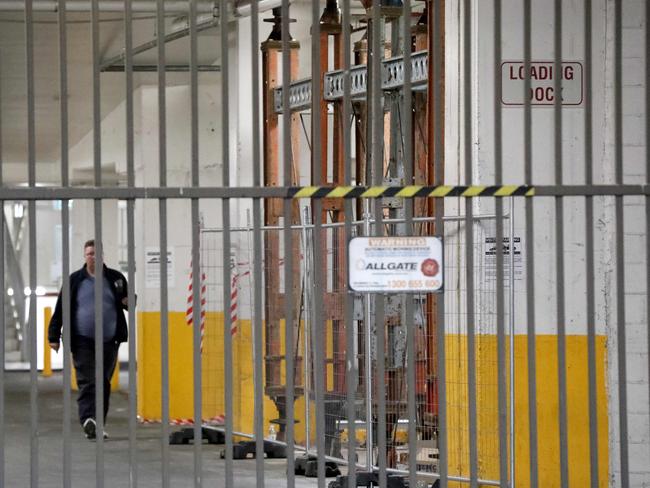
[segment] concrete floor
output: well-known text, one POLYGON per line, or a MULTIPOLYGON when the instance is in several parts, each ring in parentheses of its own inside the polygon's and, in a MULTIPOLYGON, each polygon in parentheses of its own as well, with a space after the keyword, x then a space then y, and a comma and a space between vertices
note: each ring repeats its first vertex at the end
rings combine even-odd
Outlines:
MULTIPOLYGON (((5 487, 24 487, 30 485, 30 411, 29 394, 30 388, 28 372, 8 371, 5 375, 5 487)), ((38 378, 39 399, 38 466, 38 487, 61 487, 63 478, 62 403, 62 373, 56 373, 51 378, 38 378)), ((109 416, 106 427, 111 437, 104 444, 104 486, 112 488, 129 488, 128 397, 123 390, 112 395, 109 416)), ((137 425, 137 465, 138 487, 148 488, 162 486, 161 471, 161 437, 159 425, 137 425)), ((96 475, 96 443, 84 438, 76 416, 76 393, 73 391, 72 434, 72 487, 95 487, 96 475)), ((192 445, 172 445, 170 449, 170 487, 194 487, 194 461, 192 445)), ((224 486, 224 461, 218 457, 223 446, 204 444, 203 449, 203 486, 219 487, 224 486)), ((286 461, 282 459, 269 459, 264 462, 265 487, 286 487, 286 461)), ((254 459, 234 461, 235 479, 234 486, 244 488, 256 486, 256 467, 254 459)), ((317 479, 296 476, 296 488, 317 487, 317 479)), ((127 385, 128 381, 123 372, 120 385, 127 385)))

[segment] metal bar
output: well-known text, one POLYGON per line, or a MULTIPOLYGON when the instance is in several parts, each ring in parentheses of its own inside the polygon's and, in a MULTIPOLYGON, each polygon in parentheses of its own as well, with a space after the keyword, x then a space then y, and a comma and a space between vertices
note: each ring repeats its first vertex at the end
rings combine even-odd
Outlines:
MULTIPOLYGON (((315 294, 312 327, 312 339, 314 355, 314 382, 316 409, 316 439, 318 487, 325 488, 325 423, 324 410, 325 370, 324 353, 321 347, 318 347, 320 339, 324 337, 326 328, 323 319, 323 302, 321 297, 315 294)), ((320 83, 321 74, 320 65, 320 22, 319 2, 312 2, 312 35, 311 52, 312 62, 311 66, 312 76, 312 114, 320 113, 321 88, 320 83)), ((313 241, 313 253, 315 266, 319 266, 322 261, 322 251, 321 244, 323 240, 321 227, 322 201, 314 201, 312 216, 314 224, 313 241)), ((317 185, 321 184, 322 159, 320 150, 313 150, 312 155, 312 179, 317 185)), ((314 116, 312 120, 312 148, 321 148, 321 122, 320 117, 314 116)), ((322 273, 314 273, 314 285, 316 290, 322 290, 324 285, 322 273)))
MULTIPOLYGON (((0 357, 0 363, 3 367, 0 371, 0 486, 4 486, 5 482, 5 399, 5 332, 7 324, 3 319, 2 336, 0 339, 1 344, 0 357)), ((0 290, 6 290, 5 267, 5 227, 6 223, 4 209, 5 204, 4 200, 0 200, 0 256, 3 256, 0 260, 0 290)), ((0 187, 4 186, 2 148, 3 150, 2 129, 2 117, 0 117, 0 187)), ((5 299, 0 300, 0 317, 5 317, 5 299)), ((0 76, 2 73, 2 56, 0 53, 0 76)), ((0 105, 2 102, 2 90, 0 86, 0 105)))
MULTIPOLYGON (((29 282, 30 293, 29 308, 29 324, 27 338, 29 341, 30 381, 30 486, 35 487, 39 485, 38 458, 39 443, 38 434, 38 391, 36 309, 36 297, 35 293, 36 281, 36 207, 35 202, 29 202, 28 208, 29 214, 29 282)), ((35 187, 36 164, 35 159, 35 103, 34 80, 34 45, 32 0, 26 0, 24 3, 25 9, 26 74, 27 90, 27 139, 28 183, 30 188, 35 187)))
MULTIPOLYGON (((167 251, 168 247, 167 220, 167 199, 159 199, 159 206, 160 273, 160 309, 161 319, 160 323, 161 371, 161 430, 160 434, 161 450, 161 479, 163 488, 170 488, 170 475, 169 462, 170 458, 169 439, 170 402, 169 357, 169 315, 167 251)), ((166 52, 165 43, 157 43, 158 93, 158 146, 159 168, 159 184, 161 188, 167 186, 167 128, 166 119, 167 115, 166 94, 166 52)), ((165 39, 165 0, 157 0, 156 25, 156 32, 165 39)))
MULTIPOLYGON (((410 90, 424 89, 428 80, 428 54, 425 50, 412 53, 410 61, 405 61, 404 56, 396 56, 381 61, 381 84, 382 90, 389 91, 399 90, 406 86, 406 79, 410 80, 410 90), (407 66, 411 75, 407 77, 406 72, 407 66)), ((312 96, 311 89, 311 78, 293 81, 288 87, 291 111, 302 111, 310 108, 312 96)), ((344 97, 344 70, 334 70, 323 73, 324 100, 331 101, 341 101, 344 97)), ((369 82, 366 64, 349 67, 350 85, 350 92, 349 96, 355 99, 364 99, 367 95, 367 89, 369 82)), ((274 110, 278 113, 283 113, 282 98, 283 87, 276 87, 274 91, 274 110)))
MULTIPOLYGON (((0 360, 2 367, 0 371, 0 486, 4 486, 5 482, 5 399, 5 332, 7 324, 4 319, 2 322, 0 360)), ((4 208, 5 204, 4 200, 0 200, 0 257, 0 290, 6 290, 5 267, 5 244, 5 228, 6 224, 4 208)), ((0 187, 4 186, 2 148, 3 150, 2 129, 2 117, 0 117, 0 187)), ((5 299, 0 300, 0 317, 5 317, 5 299)), ((2 90, 0 86, 0 105, 2 102, 2 90)), ((0 53, 0 66, 2 65, 2 57, 0 53)), ((0 75, 3 73, 0 67, 0 75)))
MULTIPOLYGON (((63 420, 62 424, 63 436, 63 488, 71 488, 71 475, 72 455, 71 457, 71 377, 70 344, 69 340, 71 336, 70 315, 70 284, 69 280, 70 268, 70 250, 69 233, 70 227, 69 200, 62 200, 62 213, 61 217, 62 231, 62 287, 61 291, 63 332, 64 342, 62 346, 63 376, 63 420)), ((68 104, 67 42, 66 5, 66 0, 61 0, 58 15, 59 43, 60 122, 61 183, 63 187, 69 186, 69 140, 68 133, 69 127, 68 104)))
MULTIPOLYGON (((231 286, 232 274, 230 260, 231 245, 230 226, 230 200, 225 198, 222 202, 222 225, 225 230, 222 241, 223 247, 223 274, 224 358, 224 392, 226 453, 232 453, 232 436, 234 411, 233 404, 233 353, 231 303, 231 286)), ((229 49, 228 38, 229 30, 227 22, 222 22, 220 29, 220 41, 222 69, 221 84, 222 118, 222 138, 221 142, 222 156, 224 163, 222 167, 222 184, 229 187, 231 183, 229 161, 230 141, 229 106, 230 95, 229 80, 229 49)), ((226 456, 225 469, 225 486, 228 488, 233 486, 233 469, 232 456, 226 456)), ((220 16, 223 21, 227 10, 227 0, 220 0, 219 5, 220 16)))
MULTIPOLYGON (((567 486, 569 482, 567 414, 566 343, 565 282, 564 247, 564 202, 562 197, 556 197, 555 202, 556 230, 556 276, 557 338, 557 350, 558 358, 557 362, 559 411, 559 434, 560 482, 562 486, 567 486)), ((556 185, 561 186, 563 182, 563 157, 562 153, 563 143, 562 139, 563 133, 561 97, 554 97, 554 141, 555 181, 556 185)), ((561 69, 562 53, 562 0, 554 0, 554 68, 558 73, 561 69)), ((561 93, 562 77, 554 79, 554 90, 556 94, 561 93)))
MULTIPOLYGON (((358 357, 356 353, 354 310, 354 295, 346 292, 345 299, 346 356, 346 393, 348 428, 348 474, 348 486, 356 486, 357 457, 356 448, 356 397, 359 378, 358 357)), ((343 66, 344 75, 343 84, 342 122, 346 125, 351 118, 352 107, 351 102, 351 81, 350 77, 351 55, 351 37, 350 0, 342 0, 343 66)), ((344 168, 344 185, 351 185, 352 163, 351 131, 343 129, 342 133, 344 168)), ((344 202, 344 231, 346 246, 352 237, 352 223, 354 219, 352 200, 344 202)), ((345 251, 345 262, 346 270, 350 270, 349 254, 345 251)))
POLYGON ((104 287, 102 229, 102 200, 96 198, 94 202, 95 232, 95 262, 94 287, 94 313, 95 326, 94 330, 95 368, 95 410, 96 432, 96 485, 100 488, 104 487, 104 450, 103 446, 104 416, 104 367, 103 360, 104 356, 103 331, 103 291, 104 287))
MULTIPOLYGON (((158 199, 162 198, 177 199, 270 198, 308 198, 316 200, 324 198, 354 198, 373 199, 382 198, 382 190, 386 187, 355 187, 355 192, 366 193, 361 195, 343 195, 334 191, 336 187, 325 187, 333 193, 318 193, 305 197, 298 194, 302 189, 310 189, 311 187, 200 187, 168 187, 164 188, 148 187, 95 187, 36 187, 32 189, 24 187, 0 187, 0 200, 21 200, 30 201, 34 200, 89 199, 158 199)), ((421 197, 402 196, 405 198, 449 198, 448 192, 456 188, 454 195, 463 198, 508 197, 512 196, 525 198, 538 197, 573 196, 650 196, 650 185, 622 185, 558 185, 519 186, 527 194, 481 195, 472 195, 472 190, 480 187, 468 188, 464 186, 458 187, 439 186, 425 187, 435 193, 436 188, 443 190, 445 194, 430 193, 421 197)))
MULTIPOLYGON (((253 330, 254 366, 254 431, 256 439, 263 438, 263 423, 264 405, 263 390, 264 386, 263 369, 263 307, 262 284, 263 277, 262 262, 263 251, 261 229, 262 216, 260 198, 253 198, 253 234, 254 256, 258 257, 254 261, 254 307, 253 330)), ((253 135, 252 140, 253 154, 252 159, 253 185, 260 187, 262 180, 260 165, 260 130, 261 126, 260 107, 259 56, 251 55, 252 89, 252 119, 253 135)), ((251 1, 251 48, 254 52, 259 44, 259 2, 251 1)), ((256 487, 264 486, 264 471, 256 468, 256 487)), ((256 452, 259 452, 259 448, 256 444, 256 452)))
MULTIPOLYGON (((403 4, 402 27, 403 51, 403 81, 404 85, 403 98, 403 150, 404 184, 414 184, 413 141, 413 105, 412 82, 412 34, 411 19, 412 9, 411 0, 404 0, 403 4)), ((417 378, 416 373, 416 327, 414 319, 414 304, 412 295, 405 294, 402 298, 406 301, 405 312, 407 332, 407 379, 408 389, 407 408, 409 421, 408 426, 408 448, 410 453, 408 466, 410 486, 417 486, 417 454, 417 437, 416 422, 417 416, 416 393, 417 378)), ((410 236, 413 232, 413 222, 414 204, 413 200, 406 200, 405 205, 405 234, 410 236)), ((425 77, 428 73, 427 69, 423 69, 425 77)), ((391 145, 396 143, 391 141, 391 145)))
MULTIPOLYGON (((200 328, 202 307, 200 295, 201 282, 200 255, 199 250, 200 226, 199 203, 198 199, 192 199, 192 240, 193 292, 193 361, 194 383, 194 436, 193 440, 194 448, 194 482, 195 488, 201 488, 202 484, 202 382, 201 357, 201 332, 200 328)), ((192 187, 199 187, 199 139, 198 132, 199 128, 198 99, 197 48, 197 24, 196 20, 198 0, 191 0, 189 4, 190 61, 191 70, 190 75, 191 145, 191 173, 192 187)))
MULTIPOLYGON (((465 248, 467 340, 467 378, 469 443, 470 488, 476 488, 478 475, 478 456, 476 390, 476 359, 474 281, 474 243, 473 220, 473 201, 465 200, 465 231, 466 237, 465 248)), ((463 0, 463 19, 462 34, 464 39, 462 64, 463 68, 463 100, 464 122, 463 135, 465 183, 471 186, 473 182, 473 178, 472 101, 472 17, 471 0, 463 0)), ((497 289, 499 289, 499 280, 498 276, 499 266, 497 257, 497 289)), ((498 116, 498 111, 495 106, 495 120, 498 116)), ((495 126, 495 139, 498 132, 498 126, 495 126)), ((499 209, 497 205, 497 226, 498 224, 499 209)), ((497 230, 497 249, 499 239, 497 230)))
MULTIPOLYGON (((3 319, 0 342, 0 363, 3 367, 0 371, 0 486, 5 486, 5 387, 5 334, 7 322, 3 319)), ((6 290, 5 267, 5 224, 4 201, 0 201, 0 255, 3 257, 0 260, 0 289, 6 290)), ((5 300, 0 300, 0 316, 5 318, 5 300)), ((2 158, 0 154, 0 186, 2 183, 2 158)), ((2 141, 0 136, 0 152, 1 154, 2 141)), ((0 125, 0 134, 1 132, 1 123, 0 125)), ((0 103, 2 99, 0 95, 0 103)))
MULTIPOLYGON (((157 72, 159 68, 155 65, 136 64, 132 66, 132 72, 157 72)), ((191 68, 187 65, 173 64, 175 65, 166 65, 164 69, 168 72, 189 72, 191 68)), ((221 72, 221 66, 213 65, 197 65, 197 71, 202 72, 221 72)), ((126 68, 125 65, 112 65, 101 70, 104 72, 124 72, 126 68)))
MULTIPOLYGON (((293 209, 294 203, 289 199, 284 199, 283 203, 284 211, 283 233, 284 239, 284 271, 285 359, 285 410, 286 419, 285 428, 285 437, 288 449, 287 464, 287 488, 295 487, 294 448, 294 410, 295 376, 293 349, 294 340, 293 285, 294 264, 292 231, 293 209)), ((289 110, 289 90, 284 88, 282 102, 285 114, 282 119, 283 179, 285 185, 292 185, 292 162, 293 156, 291 134, 291 122, 292 116, 289 110)), ((282 85, 287 88, 291 82, 291 57, 289 23, 290 12, 288 0, 282 0, 281 7, 282 85)), ((305 398, 309 394, 305 391, 305 398)))
MULTIPOLYGON (((438 393, 438 419, 439 429, 438 436, 440 488, 447 488, 449 479, 448 464, 447 408, 446 375, 445 316, 445 297, 443 293, 436 298, 437 365, 438 373, 437 383, 438 393)), ((436 82, 444 76, 444 38, 437 32, 444 29, 444 0, 433 0, 430 5, 431 13, 429 17, 432 21, 430 25, 432 39, 430 40, 432 61, 431 69, 433 81, 432 100, 444 100, 444 84, 436 82)), ((429 120, 434 125, 428 127, 433 133, 433 147, 429 150, 433 157, 433 161, 435 184, 440 185, 444 184, 444 102, 429 107, 433 113, 429 120)), ((444 240, 444 210, 443 201, 435 204, 435 235, 444 240)))
POLYGON ((509 468, 510 487, 516 485, 515 473, 516 463, 516 423, 515 419, 516 407, 515 403, 516 395, 515 342, 515 282, 514 278, 515 272, 514 262, 515 258, 514 219, 514 199, 510 197, 509 242, 510 253, 509 272, 509 354, 508 356, 510 372, 509 383, 509 399, 510 403, 508 412, 509 416, 509 447, 510 451, 509 468))
MULTIPOLYGON (((616 196, 615 201, 616 225, 616 293, 618 365, 619 425, 621 488, 628 488, 630 484, 629 463, 627 392, 626 335, 625 287, 624 216, 624 200, 622 196, 616 196)), ((619 1, 614 4, 615 13, 614 52, 614 124, 615 184, 623 185, 623 87, 622 66, 623 54, 622 43, 622 16, 623 2, 619 1)))
MULTIPOLYGON (((498 401, 499 465, 499 477, 502 487, 514 486, 514 480, 508 466, 512 466, 514 458, 514 452, 509 450, 507 413, 508 409, 507 388, 507 376, 505 322, 504 264, 503 245, 504 236, 503 221, 503 203, 500 199, 496 199, 496 282, 497 301, 496 305, 497 315, 497 381, 498 401)), ((494 109, 495 180, 496 185, 502 184, 503 178, 503 149, 502 140, 503 132, 501 103, 496 103, 494 109)), ((502 58, 502 24, 501 19, 502 9, 501 0, 494 0, 494 58, 495 66, 501 66, 502 58)), ((497 74, 494 86, 496 100, 501 100, 502 86, 497 74)), ((510 245, 509 255, 512 263, 514 251, 510 245)), ((514 351, 510 350, 511 356, 514 351)))
MULTIPOLYGON (((95 310, 95 339, 94 343, 95 355, 95 408, 96 434, 96 484, 98 488, 104 488, 104 450, 103 441, 104 417, 103 413, 104 407, 104 386, 103 377, 104 367, 103 360, 104 356, 103 341, 103 308, 103 261, 102 224, 102 199, 96 198, 93 202, 94 206, 95 248, 94 304, 95 310)), ((100 38, 98 0, 93 0, 91 4, 92 85, 93 96, 92 100, 93 112, 92 118, 93 128, 93 157, 94 183, 96 187, 102 187, 101 162, 101 104, 99 66, 100 38)))
MULTIPOLYGON (((60 1, 56 0, 35 0, 32 2, 26 2, 23 0, 2 0, 0 3, 0 11, 18 11, 22 12, 28 8, 35 12, 58 12, 60 8, 60 1), (27 7, 26 3, 34 4, 27 7)), ((94 0, 68 0, 66 10, 69 12, 87 12, 91 11, 94 0)), ((124 1, 118 1, 100 0, 97 4, 99 10, 103 12, 124 12, 124 1)), ((132 6, 133 12, 145 12, 156 13, 156 0, 137 0, 132 2, 132 6)), ((188 10, 188 1, 166 1, 166 11, 172 13, 186 13, 188 10)), ((215 2, 211 1, 199 1, 197 4, 197 13, 213 13, 215 2)))
MULTIPOLYGON (((650 117, 650 84, 646 81, 645 100, 645 117, 646 137, 645 141, 646 153, 646 184, 650 185, 650 149, 650 117)), ((645 66, 646 70, 645 75, 645 81, 650 79, 650 48, 646 47, 650 44, 650 5, 646 1, 645 15, 645 44, 646 48, 645 53, 645 66)), ((646 195, 645 202, 646 226, 645 230, 646 240, 650 234, 650 197, 646 195)), ((646 272, 646 321, 650 314, 650 272, 646 272)), ((647 342, 648 362, 648 376, 650 379, 650 334, 648 334, 647 342)), ((650 245, 646 245, 646 269, 650 269, 650 245)), ((650 397, 648 404, 650 406, 650 397)))
MULTIPOLYGON (((368 292, 365 296, 364 334, 365 356, 365 382, 364 386, 365 390, 366 424, 366 469, 369 473, 373 471, 374 462, 373 458, 374 440, 372 416, 372 348, 372 331, 371 324, 373 295, 368 292)), ((370 216, 371 218, 370 201, 364 201, 364 235, 369 237, 372 233, 370 216)))
MULTIPOLYGON (((528 418, 529 440, 530 485, 533 488, 538 488, 538 446, 537 423, 536 347, 535 307, 534 238, 534 216, 533 201, 525 201, 526 237, 525 241, 526 251, 526 304, 528 371, 528 399, 529 411, 528 418)), ((529 76, 524 81, 524 174, 525 182, 532 185, 532 122, 531 101, 528 95, 531 90, 531 81, 529 76)), ((530 68, 532 52, 532 41, 531 37, 532 27, 531 0, 524 0, 524 40, 524 62, 525 72, 530 72, 530 68)))
MULTIPOLYGON (((496 218, 496 214, 483 214, 474 216, 475 221, 492 220, 496 218)), ((435 217, 412 217, 413 223, 431 222, 435 220, 435 217)), ((447 216, 442 219, 446 222, 456 222, 465 220, 465 215, 461 216, 447 216)), ((346 222, 332 222, 323 225, 322 228, 331 228, 344 227, 346 222)), ((396 218, 392 219, 383 219, 383 224, 395 224, 404 223, 405 219, 396 218)), ((202 233, 220 233, 223 229, 215 228, 203 228, 202 233)), ((297 230, 308 228, 313 228, 313 225, 298 224, 291 227, 292 229, 297 230)), ((352 220, 350 225, 357 227, 365 223, 365 220, 352 220)), ((264 230, 282 230, 283 226, 264 226, 264 230)), ((240 232, 250 230, 246 227, 231 227, 231 231, 238 231, 240 232)), ((503 216, 504 220, 510 217, 507 215, 503 216)), ((368 221, 374 223, 373 218, 368 221)), ((345 201, 351 201, 349 199, 345 201)))
MULTIPOLYGON (((384 46, 384 22, 381 16, 381 6, 379 0, 373 0, 371 14, 372 29, 369 33, 369 55, 368 60, 370 67, 369 113, 371 141, 369 154, 370 158, 368 165, 371 171, 373 184, 377 185, 383 183, 383 160, 384 114, 383 100, 380 83, 381 68, 384 46)), ((376 368, 377 462, 379 469, 379 487, 385 488, 387 483, 386 401, 385 364, 385 305, 383 296, 375 294, 375 318, 376 368)), ((375 222, 374 235, 380 236, 384 233, 382 223, 383 215, 382 201, 378 199, 374 202, 375 222)))
MULTIPOLYGON (((100 71, 110 71, 109 68, 115 65, 123 65, 127 52, 125 48, 124 52, 105 60, 100 63, 100 71)), ((191 35, 192 23, 186 27, 167 34, 162 37, 164 43, 170 42, 191 35)), ((159 39, 157 38, 134 47, 127 53, 131 56, 134 56, 152 49, 156 47, 159 43, 159 39)), ((218 19, 212 18, 210 20, 196 23, 196 16, 193 20, 196 33, 218 26, 218 19)), ((165 2, 165 12, 171 12, 167 5, 171 2, 165 2)), ((187 67, 190 72, 193 68, 191 66, 182 66, 187 67)), ((187 6, 183 12, 187 13, 187 6)), ((153 65, 154 71, 158 67, 153 65)), ((189 2, 192 4, 196 4, 196 2, 189 2)), ((135 0, 132 5, 138 2, 135 0)), ((195 6, 195 12, 197 7, 195 6)))
POLYGON ((310 373, 311 357, 309 352, 310 346, 310 325, 312 322, 312 309, 311 296, 308 285, 311 281, 310 269, 313 269, 313 260, 311 254, 311 240, 307 232, 308 226, 311 222, 310 215, 310 206, 305 206, 302 213, 304 225, 302 227, 302 241, 305 256, 303 260, 304 300, 305 304, 304 307, 305 323, 304 330, 304 351, 303 364, 305 403, 305 445, 307 450, 311 449, 310 442, 311 435, 310 402, 310 390, 311 386, 310 377, 310 373))
MULTIPOLYGON (((593 197, 586 196, 585 201, 585 254, 586 276, 588 366, 589 402, 589 443, 590 465, 590 488, 598 488, 599 484, 598 414, 597 397, 596 354, 595 274, 594 225, 593 197)), ((584 114, 585 132, 585 162, 593 161, 593 112, 592 89, 592 0, 585 0, 584 5, 585 45, 585 85, 585 110, 584 114)), ((593 185, 593 168, 591 164, 585 164, 585 184, 593 185)))
MULTIPOLYGON (((138 483, 137 442, 136 434, 137 424, 136 356, 135 296, 133 289, 135 285, 134 242, 134 200, 127 200, 127 260, 128 278, 127 283, 132 283, 127 289, 128 321, 130 329, 130 339, 128 343, 129 356, 128 369, 129 397, 129 479, 130 487, 137 487, 138 483)), ((134 157, 134 114, 133 91, 133 55, 132 51, 133 37, 133 23, 132 0, 126 0, 124 5, 125 11, 124 27, 125 37, 125 66, 126 150, 127 184, 131 188, 135 185, 134 157)), ((162 314, 162 327, 166 322, 166 316, 162 314)), ((116 366, 119 372, 119 360, 116 366)), ((166 302, 161 301, 161 305, 166 302)))

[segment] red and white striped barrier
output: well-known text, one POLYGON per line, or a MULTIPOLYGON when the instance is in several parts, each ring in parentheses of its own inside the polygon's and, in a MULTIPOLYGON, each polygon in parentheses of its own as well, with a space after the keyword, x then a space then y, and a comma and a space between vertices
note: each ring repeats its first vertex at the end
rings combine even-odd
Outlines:
MULTIPOLYGON (((201 353, 203 350, 203 342, 205 330, 205 319, 206 297, 206 277, 205 273, 201 273, 200 288, 200 337, 201 335, 200 347, 201 353)), ((193 279, 192 266, 190 265, 188 292, 186 315, 186 321, 187 325, 192 326, 194 317, 193 302, 193 279)))
MULTIPOLYGON (((219 415, 211 418, 202 419, 201 423, 207 425, 223 425, 225 422, 225 415, 219 415)), ((169 420, 169 425, 176 425, 185 426, 194 425, 194 421, 193 418, 176 418, 169 420)), ((138 422, 142 424, 159 424, 163 421, 158 418, 147 418, 138 416, 138 422)))

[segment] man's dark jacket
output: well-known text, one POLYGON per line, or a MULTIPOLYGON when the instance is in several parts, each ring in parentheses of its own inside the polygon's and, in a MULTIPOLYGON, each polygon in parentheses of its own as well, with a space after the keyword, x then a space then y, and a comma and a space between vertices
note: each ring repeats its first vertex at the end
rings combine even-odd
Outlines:
MULTIPOLYGON (((116 330, 114 340, 117 343, 126 342, 128 337, 128 330, 123 310, 127 310, 129 308, 122 303, 123 298, 128 297, 128 288, 127 281, 124 275, 118 271, 103 265, 103 276, 110 284, 115 301, 116 317, 116 330)), ((77 330, 76 323, 77 291, 81 283, 88 275, 85 263, 84 266, 70 275, 70 302, 71 342, 70 347, 74 347, 76 340, 74 331, 77 330)), ((62 321, 62 294, 60 291, 57 301, 55 309, 48 328, 48 339, 50 343, 58 343, 61 337, 62 321)))

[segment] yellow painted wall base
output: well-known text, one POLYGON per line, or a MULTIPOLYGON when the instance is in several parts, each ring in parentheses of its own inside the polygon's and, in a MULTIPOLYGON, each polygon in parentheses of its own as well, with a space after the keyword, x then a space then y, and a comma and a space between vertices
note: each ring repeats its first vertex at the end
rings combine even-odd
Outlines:
MULTIPOLYGON (((161 372, 160 317, 159 312, 139 312, 138 317, 138 415, 145 420, 161 420, 161 372)), ((170 312, 169 317, 169 406, 171 419, 188 419, 193 417, 193 356, 192 327, 187 325, 184 312, 170 312)), ((251 324, 250 320, 238 320, 237 332, 233 337, 233 407, 234 411, 233 426, 235 431, 254 433, 254 368, 251 324)), ((202 415, 205 420, 223 415, 225 411, 224 403, 223 316, 221 312, 206 312, 202 359, 202 415)), ((302 442, 304 438, 304 397, 299 397, 295 403, 296 418, 299 422, 295 427, 296 442, 302 442)), ((280 416, 271 398, 264 396, 264 416, 265 434, 271 420, 280 416)), ((284 352, 283 341, 281 347, 284 352)))
MULTIPOLYGON (((539 486, 560 487, 559 461, 559 403, 558 398, 557 335, 538 335, 536 339, 537 395, 537 414, 539 486)), ((589 423, 588 397, 587 336, 566 336, 567 418, 568 426, 569 486, 574 487, 590 486, 589 423)), ((479 478, 498 480, 500 455, 498 423, 497 342, 495 336, 476 336, 477 385, 477 422, 479 478)), ((467 337, 463 335, 448 335, 446 340, 448 436, 449 446, 449 475, 469 476, 469 442, 467 388, 467 337)), ((530 466, 527 335, 515 337, 515 461, 516 487, 530 487, 530 466)), ((606 385, 606 337, 598 336, 596 342, 596 363, 598 422, 599 475, 600 487, 606 487, 608 480, 608 419, 606 385)), ((450 486, 466 486, 459 484, 450 484, 450 486)))
MULTIPOLYGON (((536 339, 539 486, 559 487, 559 444, 557 350, 557 336, 539 334, 536 339)), ((583 336, 568 336, 566 340, 567 362, 568 431, 570 486, 589 486, 589 428, 588 403, 587 338, 583 336)), ((496 336, 476 336, 479 478, 499 480, 499 462, 497 346, 496 336)), ((467 337, 463 335, 448 335, 446 339, 449 475, 469 476, 469 443, 467 385, 467 337)), ((140 312, 138 323, 138 414, 142 419, 159 420, 161 416, 161 383, 160 314, 155 312, 140 312)), ((171 419, 193 418, 193 367, 192 328, 186 324, 184 312, 171 312, 169 316, 169 364, 170 378, 169 405, 171 419)), ((253 345, 250 321, 239 320, 237 333, 233 338, 233 386, 234 430, 249 433, 254 431, 253 345)), ((204 420, 224 414, 223 314, 207 312, 206 316, 202 364, 202 407, 204 420)), ((530 470, 528 419, 528 356, 526 336, 516 336, 515 343, 516 476, 518 487, 528 487, 530 470)), ((609 457, 606 379, 606 341, 604 336, 598 336, 596 344, 596 352, 600 485, 607 486, 609 457)), ((304 396, 295 401, 296 427, 296 442, 304 443, 304 396)), ((274 402, 264 396, 264 429, 278 414, 274 402)), ((315 410, 312 403, 310 410, 311 432, 314 433, 315 410)))

